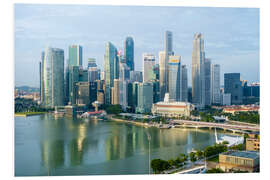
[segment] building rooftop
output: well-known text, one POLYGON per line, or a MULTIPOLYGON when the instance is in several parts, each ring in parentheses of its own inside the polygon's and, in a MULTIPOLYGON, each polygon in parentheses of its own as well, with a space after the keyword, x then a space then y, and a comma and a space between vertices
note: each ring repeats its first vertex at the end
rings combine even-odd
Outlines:
POLYGON ((222 154, 232 156, 246 158, 255 159, 259 157, 259 153, 255 151, 228 151, 230 152, 226 152, 222 154))

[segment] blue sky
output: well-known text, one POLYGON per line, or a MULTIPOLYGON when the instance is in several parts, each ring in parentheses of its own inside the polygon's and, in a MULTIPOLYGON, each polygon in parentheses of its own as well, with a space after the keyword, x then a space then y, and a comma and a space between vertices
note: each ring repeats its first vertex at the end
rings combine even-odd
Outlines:
POLYGON ((97 65, 103 69, 104 61, 105 43, 108 41, 112 42, 119 50, 123 51, 124 41, 127 36, 131 36, 134 38, 135 52, 135 70, 142 70, 142 53, 153 53, 156 57, 156 64, 158 61, 158 52, 164 50, 164 33, 167 29, 173 32, 173 49, 176 55, 182 56, 182 64, 186 64, 188 68, 188 72, 189 86, 191 86, 191 72, 192 42, 194 33, 200 32, 204 34, 206 58, 211 58, 212 63, 216 63, 221 65, 221 82, 223 85, 223 74, 227 72, 241 72, 241 79, 249 80, 247 82, 258 82, 260 77, 259 68, 259 32, 259 9, 255 8, 232 8, 178 7, 118 6, 67 5, 53 5, 15 4, 15 13, 14 29, 15 37, 15 86, 27 85, 39 87, 39 67, 40 55, 46 46, 61 48, 65 50, 65 61, 68 57, 68 46, 72 44, 79 44, 83 46, 83 64, 86 68, 88 58, 93 57, 97 59, 97 65))

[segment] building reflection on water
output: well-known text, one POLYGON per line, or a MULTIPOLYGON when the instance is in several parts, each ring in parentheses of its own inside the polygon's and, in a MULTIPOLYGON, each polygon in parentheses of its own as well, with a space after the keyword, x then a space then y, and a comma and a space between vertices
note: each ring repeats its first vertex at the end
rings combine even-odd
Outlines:
POLYGON ((45 116, 40 116, 42 133, 42 137, 40 140, 41 165, 49 172, 47 174, 53 175, 56 170, 61 169, 93 165, 104 163, 103 169, 106 169, 105 164, 110 161, 121 160, 123 165, 130 162, 124 160, 134 156, 143 155, 143 164, 147 161, 149 147, 147 133, 149 133, 151 137, 150 149, 151 151, 151 159, 155 158, 168 159, 174 158, 181 153, 185 153, 190 151, 193 149, 200 149, 204 146, 208 145, 206 142, 210 144, 214 141, 214 136, 209 136, 209 133, 202 133, 201 131, 172 129, 168 130, 155 128, 146 128, 129 124, 110 122, 102 122, 93 120, 85 121, 81 119, 70 119, 62 117, 56 118, 50 115, 43 115, 45 116))

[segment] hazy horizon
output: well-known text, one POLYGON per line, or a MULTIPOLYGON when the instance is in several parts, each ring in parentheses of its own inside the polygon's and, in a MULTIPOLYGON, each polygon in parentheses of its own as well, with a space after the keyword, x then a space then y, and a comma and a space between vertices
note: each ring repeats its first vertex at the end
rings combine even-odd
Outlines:
POLYGON ((15 37, 15 86, 20 86, 25 85, 35 87, 39 87, 39 64, 41 53, 46 46, 61 48, 65 50, 65 63, 68 57, 68 46, 72 44, 79 44, 83 46, 83 66, 86 67, 88 58, 96 58, 98 66, 103 69, 104 61, 105 43, 108 41, 112 42, 119 50, 123 52, 124 46, 124 41, 127 36, 132 36, 134 40, 135 56, 134 62, 136 70, 142 70, 142 53, 153 53, 156 57, 156 63, 158 63, 158 52, 164 50, 164 34, 166 30, 172 31, 173 35, 173 51, 182 58, 182 64, 186 64, 188 69, 188 86, 191 87, 191 80, 192 44, 194 33, 201 32, 204 37, 206 58, 210 58, 213 63, 220 64, 221 68, 221 85, 223 85, 223 73, 237 72, 241 73, 241 79, 245 79, 249 82, 260 82, 259 61, 259 8, 251 8, 181 7, 129 6, 104 6, 82 5, 59 5, 25 4, 15 4, 15 13, 14 29, 15 37))

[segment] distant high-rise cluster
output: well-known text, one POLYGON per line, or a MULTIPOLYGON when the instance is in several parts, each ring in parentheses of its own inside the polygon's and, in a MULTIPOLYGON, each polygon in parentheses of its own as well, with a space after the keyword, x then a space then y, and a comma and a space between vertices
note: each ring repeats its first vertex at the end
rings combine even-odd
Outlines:
POLYGON ((41 102, 44 107, 52 108, 56 106, 62 106, 66 105, 86 107, 88 109, 92 107, 92 104, 95 100, 104 105, 120 105, 125 112, 150 113, 153 104, 159 103, 158 108, 163 108, 162 103, 166 95, 167 99, 165 104, 169 102, 176 105, 184 104, 191 101, 196 107, 201 108, 212 105, 221 105, 240 104, 244 102, 255 101, 258 99, 259 95, 258 85, 247 86, 247 82, 240 80, 240 73, 224 73, 224 88, 221 88, 220 80, 221 76, 221 68, 219 64, 212 64, 211 59, 205 57, 204 39, 202 33, 196 33, 193 40, 192 63, 192 88, 188 87, 188 69, 181 56, 173 51, 173 33, 166 30, 164 38, 164 48, 156 57, 153 52, 142 53, 142 71, 136 70, 134 62, 134 41, 132 37, 128 36, 124 41, 124 51, 123 55, 110 41, 105 44, 104 63, 104 69, 102 72, 98 67, 96 58, 89 57, 87 68, 83 68, 83 48, 79 45, 70 45, 68 49, 68 55, 66 69, 64 69, 64 50, 55 48, 47 48, 41 53, 40 72, 40 86, 41 102))

